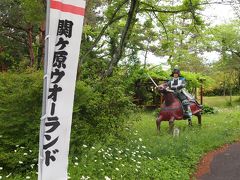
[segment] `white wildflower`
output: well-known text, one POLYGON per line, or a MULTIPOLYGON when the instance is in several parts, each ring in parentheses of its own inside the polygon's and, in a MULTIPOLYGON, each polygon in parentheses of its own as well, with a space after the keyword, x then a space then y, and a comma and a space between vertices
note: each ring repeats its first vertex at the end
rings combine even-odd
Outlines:
POLYGON ((87 145, 83 144, 83 146, 84 148, 89 147, 87 145))
POLYGON ((6 178, 10 177, 12 173, 11 173, 7 175, 6 178))
POLYGON ((79 165, 78 162, 73 163, 77 166, 79 165))
POLYGON ((3 167, 0 167, 0 170, 3 170, 3 167))
POLYGON ((92 147, 92 149, 97 149, 94 147, 92 147))
POLYGON ((16 145, 16 147, 19 147, 19 145, 16 145))
POLYGON ((19 164, 23 164, 23 162, 21 161, 19 161, 19 164))
POLYGON ((78 160, 78 157, 75 157, 75 160, 78 160))
POLYGON ((22 154, 25 156, 26 156, 29 154, 27 153, 22 154))
POLYGON ((2 179, 2 176, 0 176, 0 179, 2 179))
POLYGON ((122 164, 120 164, 124 167, 126 165, 122 164))
POLYGON ((138 172, 138 169, 135 169, 136 172, 138 172))
POLYGON ((26 148, 22 146, 19 148, 24 149, 26 148))
POLYGON ((141 147, 145 149, 147 147, 143 146, 141 147))
POLYGON ((130 159, 135 162, 136 162, 136 160, 132 158, 130 159))
POLYGON ((119 168, 114 168, 118 171, 119 171, 119 168))
POLYGON ((32 151, 33 150, 29 150, 30 154, 32 151))
POLYGON ((0 138, 4 137, 2 136, 4 135, 0 135, 0 138))
POLYGON ((26 176, 26 179, 30 179, 30 176, 26 176))
POLYGON ((112 179, 107 176, 105 176, 105 180, 110 180, 112 179))

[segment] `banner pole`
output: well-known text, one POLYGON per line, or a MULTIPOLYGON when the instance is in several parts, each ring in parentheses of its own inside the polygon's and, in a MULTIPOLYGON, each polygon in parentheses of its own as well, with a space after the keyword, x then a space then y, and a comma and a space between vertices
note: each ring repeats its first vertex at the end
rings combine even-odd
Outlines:
POLYGON ((50 0, 46 0, 46 13, 45 32, 45 38, 44 63, 44 75, 43 79, 44 79, 43 84, 43 88, 42 107, 42 115, 40 123, 39 143, 39 148, 38 167, 38 180, 42 180, 42 170, 44 157, 43 150, 43 146, 45 127, 45 123, 46 115, 47 109, 46 111, 47 106, 47 102, 46 100, 47 96, 48 80, 47 72, 48 66, 48 56, 49 38, 49 24, 50 6, 50 0))

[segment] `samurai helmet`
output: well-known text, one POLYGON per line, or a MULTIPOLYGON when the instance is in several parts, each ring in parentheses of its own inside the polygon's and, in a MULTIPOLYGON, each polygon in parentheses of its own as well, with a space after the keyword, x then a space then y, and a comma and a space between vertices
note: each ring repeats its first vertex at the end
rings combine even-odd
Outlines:
POLYGON ((174 68, 171 75, 169 75, 173 77, 174 74, 178 74, 180 78, 181 74, 179 68, 174 68))

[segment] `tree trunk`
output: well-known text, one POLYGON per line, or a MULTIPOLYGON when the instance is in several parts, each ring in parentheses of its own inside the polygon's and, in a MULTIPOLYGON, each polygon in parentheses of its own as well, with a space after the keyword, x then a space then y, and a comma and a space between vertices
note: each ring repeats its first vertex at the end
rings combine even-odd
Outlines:
POLYGON ((39 34, 39 43, 38 52, 38 56, 37 69, 40 69, 42 63, 43 65, 44 63, 44 55, 45 51, 44 53, 45 41, 45 23, 44 21, 41 25, 41 27, 39 29, 40 33, 39 34))
POLYGON ((132 21, 134 20, 136 16, 136 12, 138 8, 138 0, 131 0, 131 3, 130 8, 128 13, 128 17, 124 28, 122 32, 119 46, 116 48, 112 59, 110 63, 109 62, 109 67, 108 69, 103 76, 104 77, 106 77, 112 75, 114 67, 116 67, 119 61, 122 57, 123 52, 126 45, 127 38, 130 30, 133 25, 134 22, 132 21))
POLYGON ((33 67, 35 59, 34 58, 33 42, 33 36, 32 38, 33 34, 33 26, 32 26, 28 29, 27 34, 28 32, 28 37, 27 41, 28 49, 30 60, 30 67, 33 67))
POLYGON ((230 99, 229 105, 232 106, 232 86, 230 86, 229 93, 230 98, 229 101, 230 99))
POLYGON ((144 68, 146 68, 147 62, 147 57, 149 49, 149 46, 150 42, 148 42, 146 52, 145 50, 144 61, 144 68))

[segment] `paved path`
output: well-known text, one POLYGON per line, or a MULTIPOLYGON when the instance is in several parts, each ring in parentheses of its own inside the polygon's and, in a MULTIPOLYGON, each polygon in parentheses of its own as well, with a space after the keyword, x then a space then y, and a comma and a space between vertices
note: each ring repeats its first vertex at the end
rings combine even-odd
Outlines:
POLYGON ((208 165, 208 172, 201 174, 202 175, 196 178, 199 180, 240 180, 240 144, 239 142, 228 146, 218 153, 215 153, 212 158, 210 163, 208 165))

